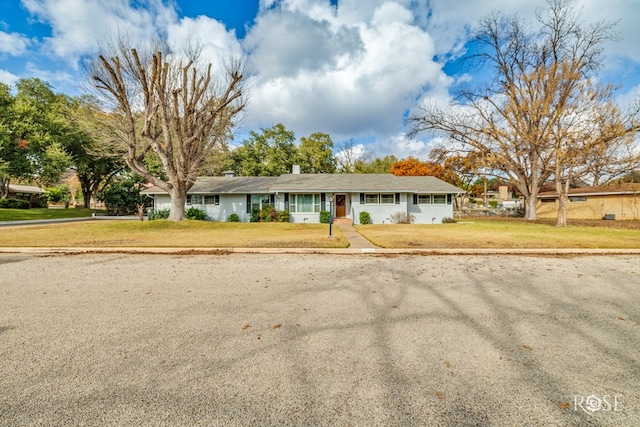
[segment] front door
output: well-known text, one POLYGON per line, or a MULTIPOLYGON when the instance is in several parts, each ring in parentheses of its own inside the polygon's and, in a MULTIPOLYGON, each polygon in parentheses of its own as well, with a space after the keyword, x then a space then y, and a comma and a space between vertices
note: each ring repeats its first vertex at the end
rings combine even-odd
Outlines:
POLYGON ((344 194, 337 194, 335 198, 335 217, 340 218, 345 217, 346 215, 346 195, 344 194))

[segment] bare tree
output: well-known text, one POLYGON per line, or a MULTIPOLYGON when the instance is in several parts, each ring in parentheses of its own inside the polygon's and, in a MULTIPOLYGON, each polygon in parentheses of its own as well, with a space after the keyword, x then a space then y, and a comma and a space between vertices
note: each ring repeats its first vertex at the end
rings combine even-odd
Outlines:
POLYGON ((472 40, 474 54, 467 58, 478 65, 491 65, 493 72, 492 80, 483 86, 462 88, 456 104, 444 107, 433 104, 424 106, 407 120, 411 128, 410 137, 424 131, 443 133, 451 142, 486 153, 483 158, 483 167, 501 171, 524 197, 527 219, 536 219, 536 205, 539 188, 555 171, 558 129, 572 125, 573 121, 566 118, 574 115, 584 98, 579 96, 584 80, 596 73, 602 62, 602 43, 613 38, 614 24, 602 21, 587 25, 582 23, 570 0, 549 0, 546 12, 537 13, 538 29, 533 31, 519 17, 494 14, 481 20, 472 40))
POLYGON ((585 181, 589 180, 596 186, 605 175, 610 179, 617 177, 637 167, 640 155, 633 116, 625 117, 611 100, 611 88, 585 81, 579 96, 585 99, 580 104, 581 110, 574 110, 572 115, 566 117, 566 121, 560 124, 554 137, 554 168, 553 172, 558 200, 557 226, 563 227, 567 225, 567 206, 570 183, 578 180, 585 181))
POLYGON ((336 145, 335 151, 335 157, 337 168, 341 173, 352 173, 356 172, 357 166, 360 163, 367 162, 373 157, 371 152, 361 144, 359 144, 352 138, 336 145))
POLYGON ((223 143, 233 125, 233 119, 245 106, 243 95, 243 65, 241 61, 230 62, 219 75, 214 75, 211 63, 204 66, 199 65, 197 51, 193 50, 186 59, 172 53, 159 42, 142 49, 131 48, 122 37, 116 43, 103 49, 89 65, 89 74, 94 86, 113 104, 113 109, 107 113, 114 138, 126 163, 132 171, 158 187, 168 192, 171 198, 170 220, 179 221, 185 219, 185 205, 187 192, 195 182, 199 167, 214 148, 223 143), (156 153, 160 160, 166 179, 150 172, 144 161, 150 152, 156 153))

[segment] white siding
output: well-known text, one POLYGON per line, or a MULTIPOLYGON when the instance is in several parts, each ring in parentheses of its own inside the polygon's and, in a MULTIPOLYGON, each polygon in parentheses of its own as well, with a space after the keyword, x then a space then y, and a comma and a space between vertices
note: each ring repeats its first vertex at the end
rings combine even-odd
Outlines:
MULTIPOLYGON (((358 224, 360 212, 365 211, 369 213, 373 224, 391 223, 391 214, 404 212, 415 217, 415 224, 440 224, 444 218, 453 218, 453 204, 413 204, 413 193, 400 193, 400 204, 360 204, 360 193, 346 193, 346 217, 351 218, 354 224, 358 224)), ((208 219, 216 221, 226 221, 230 214, 236 213, 242 222, 248 222, 251 215, 246 213, 246 194, 220 194, 220 205, 191 205, 206 212, 208 219)), ((297 223, 320 223, 320 216, 318 212, 290 213, 290 221, 297 223)), ((155 210, 170 209, 170 199, 168 195, 155 195, 155 210)), ((284 196, 281 192, 275 196, 275 207, 279 210, 285 210, 284 196)), ((334 193, 325 193, 325 210, 329 210, 329 198, 334 193)))

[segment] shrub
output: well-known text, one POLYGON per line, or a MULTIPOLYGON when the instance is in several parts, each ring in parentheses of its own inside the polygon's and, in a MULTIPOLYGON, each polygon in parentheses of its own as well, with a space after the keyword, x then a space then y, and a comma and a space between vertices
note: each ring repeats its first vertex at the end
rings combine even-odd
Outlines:
POLYGON ((490 200, 488 203, 491 209, 497 209, 498 205, 498 201, 496 200, 490 200))
POLYGON ((31 208, 47 208, 48 206, 47 200, 43 197, 38 196, 30 200, 30 204, 31 208))
POLYGON ((290 220, 290 211, 286 210, 282 211, 278 211, 277 216, 278 214, 278 222, 289 222, 290 220))
POLYGON ((133 179, 127 179, 114 182, 107 186, 99 195, 99 199, 105 203, 108 215, 132 215, 137 213, 137 206, 147 204, 151 200, 141 195, 139 187, 133 179))
POLYGON ((272 206, 268 205, 264 205, 261 210, 256 207, 252 207, 250 221, 253 222, 289 222, 290 218, 290 212, 287 210, 283 211, 279 211, 272 206))
POLYGON ((194 220, 206 220, 206 212, 200 209, 193 207, 191 207, 185 211, 185 215, 187 219, 194 220))
POLYGON ((396 224, 410 224, 414 223, 415 220, 415 216, 411 214, 407 214, 406 212, 399 212, 392 214, 390 217, 391 221, 396 224))
POLYGON ((369 213, 365 211, 359 213, 359 221, 361 225, 371 224, 371 218, 369 213))
POLYGON ((231 213, 227 218, 227 222, 240 222, 240 218, 239 217, 236 213, 231 213))
POLYGON ((260 220, 260 210, 259 208, 254 206, 251 210, 250 222, 259 222, 260 220))
POLYGON ((159 210, 154 212, 150 212, 148 216, 148 220, 153 220, 168 219, 170 213, 170 209, 166 209, 162 210, 159 210))
POLYGON ((457 220, 453 219, 455 218, 446 217, 442 219, 442 223, 457 223, 457 220))
POLYGON ((30 202, 26 200, 14 199, 0 199, 0 208, 19 209, 29 209, 31 206, 30 202))
POLYGON ((49 202, 54 203, 59 203, 64 201, 68 201, 70 197, 70 193, 68 185, 62 184, 55 187, 51 187, 46 189, 44 196, 49 202))
POLYGON ((277 210, 272 206, 268 205, 264 205, 262 209, 259 214, 259 220, 262 222, 276 222, 278 217, 277 212, 277 210))
POLYGON ((320 223, 325 224, 327 224, 331 221, 330 220, 331 215, 329 211, 320 211, 319 220, 320 218, 320 223))

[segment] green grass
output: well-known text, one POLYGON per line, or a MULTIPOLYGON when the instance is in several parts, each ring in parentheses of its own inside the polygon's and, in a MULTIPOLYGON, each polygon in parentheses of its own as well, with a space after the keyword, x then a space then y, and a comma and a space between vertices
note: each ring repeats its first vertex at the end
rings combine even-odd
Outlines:
POLYGON ((470 223, 462 223, 431 225, 366 225, 356 226, 357 230, 376 245, 387 248, 502 248, 506 249, 525 248, 539 249, 562 248, 589 248, 593 249, 622 248, 640 248, 640 231, 631 229, 618 229, 598 227, 572 226, 561 228, 545 224, 533 224, 525 222, 474 221, 470 223))
POLYGON ((51 208, 11 209, 0 208, 0 221, 12 221, 29 220, 52 219, 87 217, 91 217, 93 212, 97 210, 82 208, 77 208, 63 209, 51 208))
POLYGON ((101 220, 56 224, 10 227, 1 228, 0 246, 5 247, 174 247, 197 248, 253 247, 276 248, 333 248, 348 247, 348 242, 339 230, 335 231, 336 239, 327 239, 328 229, 326 225, 316 224, 276 223, 235 223, 200 221, 173 222, 165 220, 147 221, 101 220))

